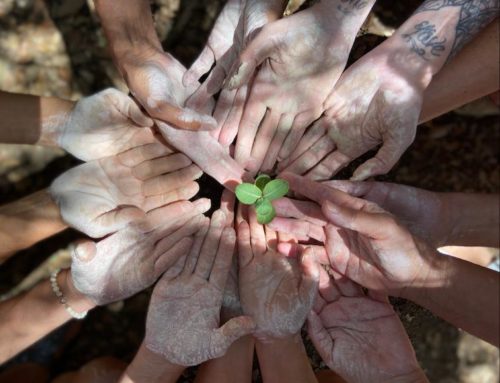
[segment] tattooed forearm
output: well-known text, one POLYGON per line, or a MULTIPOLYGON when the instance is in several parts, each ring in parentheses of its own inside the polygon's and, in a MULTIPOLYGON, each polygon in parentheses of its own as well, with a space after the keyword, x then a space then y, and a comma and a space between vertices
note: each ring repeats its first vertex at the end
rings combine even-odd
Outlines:
POLYGON ((500 0, 427 0, 417 9, 416 13, 437 11, 447 7, 460 7, 460 14, 458 22, 456 26, 455 37, 449 58, 454 57, 463 47, 467 43, 487 25, 499 15, 500 11, 500 0))
POLYGON ((339 11, 345 14, 350 14, 354 11, 359 11, 365 8, 369 5, 370 1, 366 0, 340 0, 341 4, 338 5, 337 8, 339 11))
POLYGON ((405 40, 410 44, 411 50, 426 60, 428 60, 433 56, 440 56, 445 49, 446 39, 440 39, 436 34, 436 26, 427 21, 423 21, 423 22, 416 24, 413 31, 402 35, 405 40))

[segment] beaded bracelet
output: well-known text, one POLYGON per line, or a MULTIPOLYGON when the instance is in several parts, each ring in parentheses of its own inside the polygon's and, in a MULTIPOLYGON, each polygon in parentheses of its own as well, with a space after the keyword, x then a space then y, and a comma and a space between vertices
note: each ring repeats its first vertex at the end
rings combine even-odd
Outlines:
POLYGON ((52 289, 54 293, 59 300, 59 302, 63 305, 65 309, 70 315, 72 317, 76 319, 82 319, 86 317, 88 311, 80 312, 75 311, 68 303, 57 282, 57 277, 61 269, 58 268, 51 273, 50 277, 50 281, 52 289))

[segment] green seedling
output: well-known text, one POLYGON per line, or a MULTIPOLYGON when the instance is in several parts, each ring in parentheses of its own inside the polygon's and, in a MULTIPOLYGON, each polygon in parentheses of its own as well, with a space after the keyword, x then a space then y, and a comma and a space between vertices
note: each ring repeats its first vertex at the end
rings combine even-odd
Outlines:
POLYGON ((285 196, 288 192, 289 186, 287 181, 280 179, 276 179, 272 180, 271 177, 265 174, 262 174, 257 177, 254 184, 247 183, 243 183, 237 186, 235 192, 237 198, 242 204, 249 205, 255 205, 257 220, 260 224, 266 224, 272 221, 276 214, 276 213, 271 201, 285 196))

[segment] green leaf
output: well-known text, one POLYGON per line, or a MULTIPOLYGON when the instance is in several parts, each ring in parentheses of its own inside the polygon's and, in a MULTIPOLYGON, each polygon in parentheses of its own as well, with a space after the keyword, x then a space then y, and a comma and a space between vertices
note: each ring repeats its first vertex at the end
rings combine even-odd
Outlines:
POLYGON ((257 220, 259 224, 266 224, 272 221, 276 215, 275 209, 274 208, 269 200, 265 199, 260 199, 256 204, 256 210, 257 220))
POLYGON ((263 191, 266 185, 271 181, 271 177, 265 174, 261 174, 256 178, 255 183, 255 185, 261 190, 263 191))
POLYGON ((289 189, 289 185, 287 181, 280 179, 276 179, 267 183, 263 191, 263 198, 267 199, 270 201, 280 198, 284 196, 288 193, 289 189))
POLYGON ((236 196, 240 202, 247 205, 251 205, 255 203, 258 199, 262 197, 262 191, 258 187, 253 184, 247 183, 242 183, 236 187, 235 192, 236 196))

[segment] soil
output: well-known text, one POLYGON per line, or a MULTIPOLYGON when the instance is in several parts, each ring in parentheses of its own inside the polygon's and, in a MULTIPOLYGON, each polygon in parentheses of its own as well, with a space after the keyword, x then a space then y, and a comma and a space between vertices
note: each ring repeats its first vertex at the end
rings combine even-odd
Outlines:
MULTIPOLYGON (((114 68, 106 48, 106 42, 90 1, 34 0, 0 0, 0 89, 77 99, 110 86, 127 89, 114 68)), ((473 106, 466 115, 452 112, 420 127, 414 143, 389 175, 379 178, 436 191, 498 192, 500 183, 498 169, 498 144, 500 136, 498 116, 482 116, 485 108, 473 106)), ((121 303, 93 310, 85 321, 69 323, 8 363, 2 368, 25 361, 39 362, 49 368, 52 376, 79 368, 83 364, 99 356, 112 355, 126 362, 130 361, 143 337, 145 315, 150 294, 148 289, 121 303)), ((392 301, 409 334, 419 361, 432 382, 498 382, 499 350, 449 325, 422 308, 400 299, 392 301)), ((166 50, 188 66, 201 50, 223 1, 157 0, 153 4, 158 31, 166 50)), ((55 177, 79 162, 59 151, 0 145, 0 203, 6 203, 48 186, 55 177)), ((36 268, 50 255, 82 237, 78 232, 68 230, 14 256, 0 268, 0 293, 4 293, 20 282, 28 273, 36 268)), ((378 0, 374 12, 388 27, 398 27, 421 2, 414 0, 400 2, 378 0)), ((357 39, 350 63, 382 41, 382 37, 366 35, 357 39)), ((204 175, 200 194, 217 200, 221 190, 216 182, 204 175)), ((326 369, 304 333, 308 354, 315 369, 326 369)), ((191 382, 196 369, 188 369, 181 382, 191 382)), ((260 381, 257 365, 254 372, 254 382, 260 381)), ((339 177, 350 173, 352 167, 339 177)))

